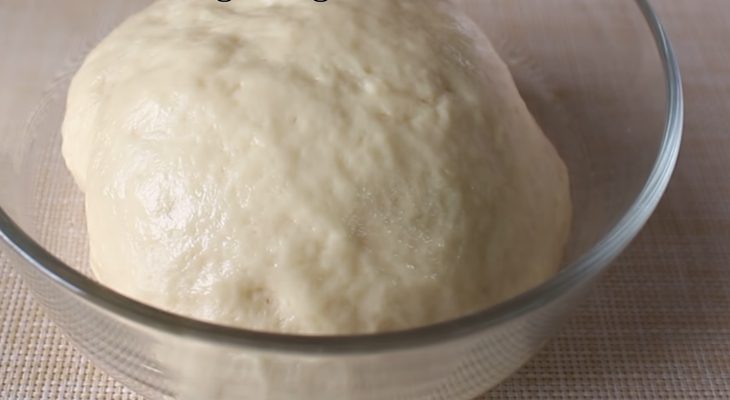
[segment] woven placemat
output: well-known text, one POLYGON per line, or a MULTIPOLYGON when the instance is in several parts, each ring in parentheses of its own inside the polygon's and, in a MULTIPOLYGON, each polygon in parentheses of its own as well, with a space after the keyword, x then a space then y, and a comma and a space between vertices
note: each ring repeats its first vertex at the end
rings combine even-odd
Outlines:
MULTIPOLYGON (((654 0, 660 15, 667 25, 679 55, 685 77, 687 104, 686 138, 677 172, 665 198, 649 225, 631 247, 603 279, 585 305, 581 307, 559 336, 522 370, 488 395, 484 399, 730 399, 730 201, 730 179, 726 176, 730 168, 730 56, 730 2, 726 0, 683 1, 654 0)), ((45 318, 7 262, 2 258, 0 267, 0 399, 106 399, 135 400, 140 399, 88 363, 45 318)), ((8 11, 8 2, 0 5, 0 25, 21 16, 8 11)), ((1 59, 0 68, 10 68, 9 59, 1 59)), ((0 49, 6 49, 6 38, 0 35, 0 49)), ((10 130, 9 121, 0 121, 0 126, 10 130)), ((34 2, 27 2, 30 11, 34 2)))

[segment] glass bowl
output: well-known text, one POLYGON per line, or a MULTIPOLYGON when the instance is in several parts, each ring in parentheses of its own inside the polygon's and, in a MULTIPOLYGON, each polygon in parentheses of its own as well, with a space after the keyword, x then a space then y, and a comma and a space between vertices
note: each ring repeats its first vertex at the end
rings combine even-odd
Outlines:
MULTIPOLYGON (((60 157, 60 127, 69 80, 89 49, 122 19, 150 1, 39 0, 24 18, 7 18, 11 23, 0 28, 0 43, 11 47, 0 71, 0 92, 0 116, 10 128, 0 132, 0 235, 10 259, 49 316, 85 356, 109 374, 148 399, 378 399, 470 399, 488 390, 519 368, 551 337, 600 273, 624 249, 650 216, 668 183, 680 146, 683 106, 679 72, 665 33, 645 0, 590 1, 586 0, 455 0, 454 7, 464 7, 488 34, 511 68, 526 102, 565 160, 571 175, 575 217, 564 267, 553 279, 526 293, 494 307, 444 323, 401 332, 362 336, 308 337, 261 333, 213 325, 170 314, 124 297, 95 282, 87 267, 83 202, 60 157)), ((7 2, 0 5, 0 12, 16 13, 26 2, 7 2)))

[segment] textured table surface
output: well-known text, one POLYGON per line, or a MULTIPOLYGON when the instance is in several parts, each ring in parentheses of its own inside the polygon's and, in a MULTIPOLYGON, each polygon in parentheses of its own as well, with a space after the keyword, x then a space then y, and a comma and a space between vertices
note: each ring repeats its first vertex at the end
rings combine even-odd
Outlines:
MULTIPOLYGON (((600 283, 589 300, 576 314, 558 337, 521 371, 485 398, 496 399, 730 399, 730 203, 726 200, 730 194, 730 2, 726 0, 653 0, 672 37, 683 70, 687 104, 686 137, 677 172, 665 198, 646 229, 600 283)), ((0 399, 139 399, 91 365, 75 351, 35 305, 19 279, 4 261, 0 261, 0 399)), ((0 1, 0 27, 9 22, 11 14, 2 10, 7 5, 0 1)), ((0 58, 0 68, 11 68, 11 58, 0 58)), ((6 39, 0 33, 0 48, 5 52, 6 39)))

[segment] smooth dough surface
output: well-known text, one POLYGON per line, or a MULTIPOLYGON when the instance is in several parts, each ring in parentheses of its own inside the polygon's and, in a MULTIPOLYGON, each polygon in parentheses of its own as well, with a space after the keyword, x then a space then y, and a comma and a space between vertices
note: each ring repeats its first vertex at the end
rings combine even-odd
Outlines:
POLYGON ((124 22, 90 54, 71 84, 63 130, 63 156, 85 196, 92 265, 98 280, 126 295, 187 316, 250 329, 308 334, 345 334, 398 330, 445 320, 495 304, 541 283, 558 269, 570 224, 570 202, 566 167, 527 110, 506 67, 482 33, 447 0, 335 0, 322 3, 306 0, 161 0, 124 22))

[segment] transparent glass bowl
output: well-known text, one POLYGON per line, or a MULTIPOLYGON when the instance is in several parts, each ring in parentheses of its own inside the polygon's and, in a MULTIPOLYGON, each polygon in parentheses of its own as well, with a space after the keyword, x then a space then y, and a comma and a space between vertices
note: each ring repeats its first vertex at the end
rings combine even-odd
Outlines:
MULTIPOLYGON (((302 337, 252 332, 212 325, 172 315, 124 297, 96 283, 87 269, 83 203, 61 161, 59 128, 63 116, 66 87, 84 55, 113 25, 149 1, 42 0, 34 3, 35 13, 0 29, 18 52, 3 62, 16 68, 0 68, 0 88, 40 87, 38 82, 46 82, 43 93, 0 90, 2 120, 27 122, 24 129, 8 129, 0 133, 0 232, 8 255, 48 315, 86 356, 114 377, 148 399, 378 399, 470 399, 491 388, 520 367, 550 338, 602 270, 623 250, 650 216, 669 180, 679 151, 683 108, 679 72, 664 31, 646 1, 535 0, 456 0, 487 32, 512 69, 525 100, 569 166, 576 217, 564 267, 558 276, 533 290, 496 307, 441 324, 398 333, 342 337, 302 337), (19 67, 33 72, 33 81, 17 82, 19 67)), ((16 12, 23 1, 0 5, 0 11, 16 12)))

